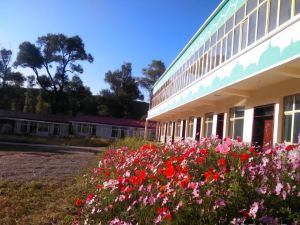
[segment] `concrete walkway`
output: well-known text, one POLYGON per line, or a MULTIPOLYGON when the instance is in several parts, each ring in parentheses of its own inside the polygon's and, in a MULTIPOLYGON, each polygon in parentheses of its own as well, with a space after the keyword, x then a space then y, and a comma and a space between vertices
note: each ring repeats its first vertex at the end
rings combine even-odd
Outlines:
POLYGON ((71 146, 57 145, 39 144, 24 143, 10 142, 0 142, 0 145, 15 146, 22 146, 38 148, 38 147, 47 148, 58 148, 66 150, 75 150, 82 151, 95 152, 99 152, 105 150, 105 147, 93 147, 75 146, 71 146))

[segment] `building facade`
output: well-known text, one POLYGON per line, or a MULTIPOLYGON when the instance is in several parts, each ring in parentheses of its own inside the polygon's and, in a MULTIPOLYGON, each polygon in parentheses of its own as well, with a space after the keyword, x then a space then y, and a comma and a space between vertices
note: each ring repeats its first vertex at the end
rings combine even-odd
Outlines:
MULTIPOLYGON (((71 117, 51 115, 36 114, 30 113, 15 112, 4 110, 0 110, 0 134, 8 134, 27 135, 49 137, 49 136, 60 137, 66 137, 72 135, 78 137, 95 137, 108 139, 112 139, 130 137, 144 137, 145 127, 145 121, 127 119, 92 116, 81 116, 71 117)), ((154 122, 148 122, 147 125, 148 130, 147 137, 149 139, 155 139, 156 123, 154 122)))
POLYGON ((197 139, 214 135, 234 138, 241 137, 244 141, 262 146, 283 142, 297 143, 300 129, 300 0, 223 0, 217 8, 179 54, 153 87, 153 96, 147 119, 159 122, 157 130, 157 139, 162 142, 186 139, 197 139))

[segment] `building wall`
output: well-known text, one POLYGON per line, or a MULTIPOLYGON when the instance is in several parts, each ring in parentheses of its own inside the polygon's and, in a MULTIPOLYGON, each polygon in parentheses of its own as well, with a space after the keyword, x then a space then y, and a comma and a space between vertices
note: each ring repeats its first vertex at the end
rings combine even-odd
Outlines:
MULTIPOLYGON (((198 99, 218 90, 236 83, 245 79, 259 75, 262 72, 268 70, 292 60, 300 57, 300 33, 295 31, 300 29, 300 16, 295 14, 290 20, 284 23, 277 28, 249 46, 239 53, 218 67, 209 72, 195 81, 189 84, 184 88, 158 105, 150 109, 148 113, 148 119, 154 119, 158 116, 171 110, 198 99)), ((165 79, 169 78, 168 71, 154 87, 154 89, 163 85, 165 79)), ((227 4, 234 5, 236 1, 225 1, 227 4)), ((180 65, 177 61, 176 64, 171 66, 175 68, 177 64, 180 65)), ((185 62, 189 59, 185 58, 185 62)), ((191 77, 194 74, 190 74, 191 77)))
MULTIPOLYGON (((273 136, 274 140, 274 143, 279 143, 284 141, 282 137, 284 111, 283 113, 284 104, 283 106, 284 97, 287 96, 300 93, 300 79, 294 78, 281 83, 268 86, 264 87, 263 85, 256 90, 257 91, 252 92, 250 96, 246 98, 242 98, 237 96, 228 98, 217 102, 215 106, 207 106, 199 107, 195 106, 195 110, 190 111, 188 110, 182 110, 185 111, 175 116, 173 115, 170 121, 184 120, 188 120, 191 116, 196 117, 201 117, 203 122, 203 119, 208 112, 213 112, 215 116, 220 113, 225 113, 223 135, 225 137, 227 136, 229 128, 229 116, 230 108, 235 107, 241 106, 245 107, 244 126, 243 139, 247 142, 251 142, 252 136, 254 108, 260 106, 274 104, 274 132, 273 136)), ((216 119, 214 119, 213 124, 213 135, 217 134, 216 133, 216 119)), ((203 137, 204 133, 203 129, 204 123, 202 122, 201 136, 203 137)), ((160 121, 159 126, 163 127, 165 121, 160 121)), ((162 142, 164 142, 164 137, 163 135, 158 139, 162 142)), ((167 139, 169 142, 170 138, 168 135, 167 139)), ((187 139, 194 139, 194 135, 193 137, 187 139)), ((194 126, 196 126, 196 122, 194 122, 194 126)))

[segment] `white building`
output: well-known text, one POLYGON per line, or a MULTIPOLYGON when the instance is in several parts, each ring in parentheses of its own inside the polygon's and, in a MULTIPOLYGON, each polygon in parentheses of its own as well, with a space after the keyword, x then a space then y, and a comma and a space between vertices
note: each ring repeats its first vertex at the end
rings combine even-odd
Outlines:
POLYGON ((153 87, 153 97, 147 119, 157 121, 159 125, 157 131, 157 139, 163 142, 170 140, 178 140, 186 138, 195 139, 201 137, 215 135, 234 138, 239 136, 246 142, 256 142, 260 145, 269 145, 285 141, 289 143, 297 143, 300 130, 300 0, 223 0, 207 20, 178 55, 153 87))

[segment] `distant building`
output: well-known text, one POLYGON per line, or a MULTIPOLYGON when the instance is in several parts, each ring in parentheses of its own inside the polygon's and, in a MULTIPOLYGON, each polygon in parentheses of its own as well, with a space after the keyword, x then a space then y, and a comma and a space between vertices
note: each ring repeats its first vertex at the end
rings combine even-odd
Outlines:
POLYGON ((167 70, 153 86, 153 95, 147 120, 158 121, 157 139, 162 142, 186 139, 197 139, 214 135, 234 138, 241 137, 244 141, 262 146, 286 141, 288 143, 297 143, 300 129, 300 0, 223 0, 174 60, 167 70))
MULTIPOLYGON (((72 117, 52 115, 37 114, 0 110, 0 133, 40 136, 48 137, 49 136, 65 137, 71 135, 82 137, 95 137, 111 139, 129 137, 144 137, 145 127, 145 121, 118 118, 91 116, 80 116, 72 117)), ((153 139, 155 136, 156 122, 148 122, 148 138, 153 139)))

